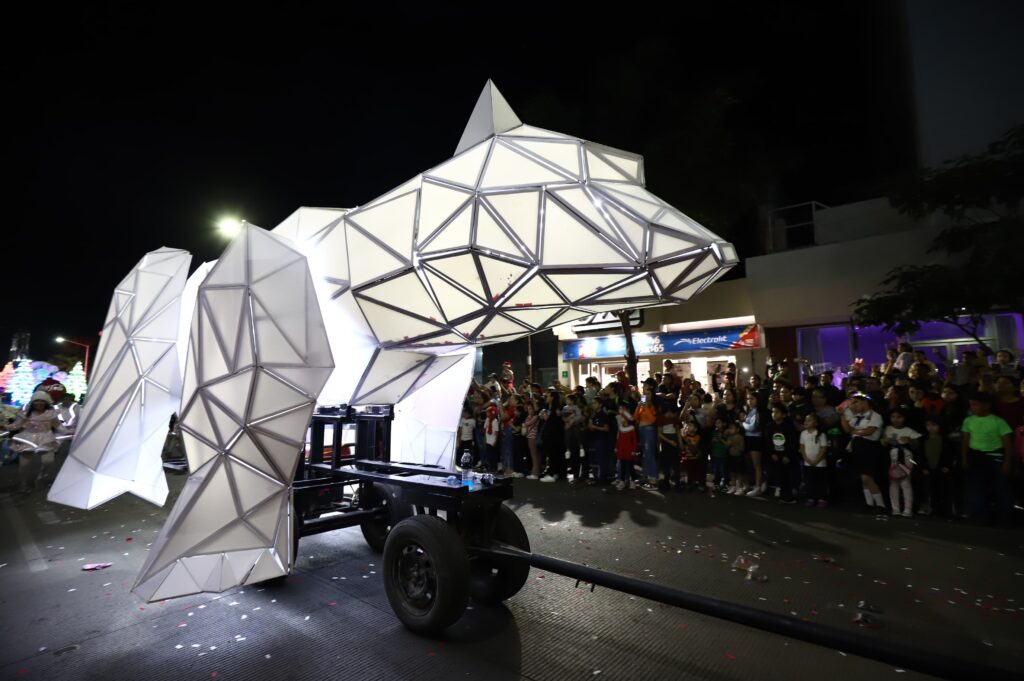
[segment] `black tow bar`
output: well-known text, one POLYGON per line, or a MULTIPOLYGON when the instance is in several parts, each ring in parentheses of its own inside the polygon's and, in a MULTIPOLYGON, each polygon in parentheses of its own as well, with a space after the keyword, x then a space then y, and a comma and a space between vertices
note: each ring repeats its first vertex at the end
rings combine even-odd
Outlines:
POLYGON ((471 553, 499 558, 512 558, 526 561, 533 567, 625 593, 780 635, 942 678, 970 681, 979 679, 1016 681, 1022 678, 1021 674, 983 664, 923 651, 801 620, 791 617, 687 592, 556 558, 528 552, 506 545, 495 543, 488 547, 472 547, 471 553))

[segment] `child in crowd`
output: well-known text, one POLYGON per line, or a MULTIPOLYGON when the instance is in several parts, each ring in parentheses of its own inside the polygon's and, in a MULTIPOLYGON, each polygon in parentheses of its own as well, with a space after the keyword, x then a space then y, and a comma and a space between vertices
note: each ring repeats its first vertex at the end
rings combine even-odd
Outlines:
POLYGON ((922 457, 920 457, 918 469, 921 476, 920 490, 922 499, 920 514, 927 515, 934 513, 945 516, 952 512, 951 503, 952 480, 955 455, 950 442, 943 432, 939 417, 933 416, 926 419, 926 432, 922 440, 922 457))
POLYGON ((883 442, 889 449, 889 490, 892 516, 900 516, 900 491, 903 491, 903 517, 913 516, 912 472, 915 462, 912 451, 917 449, 921 435, 906 424, 906 416, 903 408, 896 407, 890 411, 890 425, 886 426, 883 436, 883 442))
MULTIPOLYGON (((680 463, 686 473, 686 488, 692 491, 703 489, 706 483, 706 475, 703 457, 704 452, 701 446, 701 438, 698 424, 694 421, 688 420, 683 424, 680 439, 681 446, 680 463)), ((681 482, 678 487, 682 488, 681 482)))
POLYGON ((678 425, 678 414, 671 402, 666 402, 662 408, 658 437, 661 451, 658 487, 661 491, 667 491, 672 483, 679 481, 679 462, 681 443, 678 425))
POLYGON ((527 411, 523 426, 531 463, 531 469, 530 474, 526 476, 527 479, 536 480, 540 479, 541 469, 539 451, 537 445, 537 438, 540 420, 534 402, 531 400, 527 402, 527 411))
POLYGON ((618 431, 616 438, 616 456, 618 468, 618 478, 615 485, 619 489, 629 489, 631 485, 633 463, 636 457, 637 443, 637 438, 632 410, 626 403, 619 405, 618 412, 616 416, 618 431))
POLYGON ((808 498, 805 505, 811 507, 827 508, 828 504, 827 499, 827 466, 828 438, 819 428, 818 416, 814 413, 809 413, 804 417, 803 428, 800 437, 800 454, 803 465, 804 476, 807 483, 808 498))
POLYGON ((472 411, 467 408, 462 410, 462 416, 459 422, 459 443, 458 450, 460 458, 463 452, 469 451, 473 459, 474 467, 478 462, 478 454, 476 450, 474 431, 476 424, 476 419, 473 418, 472 411))
POLYGON ((735 421, 729 421, 726 426, 725 435, 726 444, 728 448, 730 481, 730 485, 725 493, 739 496, 745 494, 747 490, 745 453, 746 443, 738 425, 735 421))
POLYGON ((714 422, 714 429, 712 433, 711 458, 714 488, 720 492, 726 491, 728 476, 728 449, 725 419, 716 418, 714 422))
POLYGON ((784 403, 778 403, 772 406, 770 421, 764 426, 765 438, 765 448, 769 453, 771 475, 776 486, 775 496, 783 503, 790 504, 795 503, 794 493, 796 475, 799 473, 797 457, 799 450, 799 432, 789 417, 787 408, 784 403))

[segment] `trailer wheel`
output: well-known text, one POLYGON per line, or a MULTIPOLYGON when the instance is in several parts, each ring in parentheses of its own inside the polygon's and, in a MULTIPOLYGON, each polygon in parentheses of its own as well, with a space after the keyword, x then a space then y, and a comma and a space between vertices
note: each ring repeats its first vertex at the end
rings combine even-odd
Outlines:
POLYGON ((468 603, 469 593, 469 572, 468 559, 462 540, 453 528, 436 516, 418 515, 400 521, 392 530, 386 540, 383 558, 383 570, 386 595, 397 617, 411 631, 426 635, 436 635, 459 619, 468 603))
MULTIPOLYGON (((473 599, 482 604, 497 604, 515 595, 522 587, 528 578, 530 568, 526 561, 509 558, 479 557, 474 557, 470 564, 470 593, 473 599)), ((498 509, 492 535, 494 540, 528 552, 530 548, 528 536, 519 518, 512 509, 502 504, 498 509)))
POLYGON ((400 522, 413 515, 413 509, 411 505, 402 503, 397 499, 397 491, 380 483, 373 483, 371 487, 367 487, 360 493, 368 495, 360 500, 360 505, 364 508, 380 507, 387 511, 387 515, 361 523, 360 528, 365 540, 372 550, 378 553, 383 552, 389 532, 400 522))

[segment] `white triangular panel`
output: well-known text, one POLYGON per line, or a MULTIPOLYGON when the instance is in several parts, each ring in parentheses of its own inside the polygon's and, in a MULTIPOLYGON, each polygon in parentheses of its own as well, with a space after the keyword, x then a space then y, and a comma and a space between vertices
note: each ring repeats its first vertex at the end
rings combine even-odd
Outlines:
MULTIPOLYGON (((347 214, 346 218, 361 227, 367 232, 387 244, 405 258, 412 258, 413 234, 416 223, 416 216, 418 193, 414 191, 385 202, 367 208, 355 210, 347 214)), ((359 251, 352 251, 354 256, 359 257, 359 251)))
POLYGON ((595 295, 604 289, 629 277, 621 272, 608 272, 603 273, 559 274, 548 273, 546 277, 571 301, 575 301, 595 295))
POLYGON ((649 258, 654 259, 661 258, 676 253, 696 248, 696 244, 656 230, 652 230, 652 240, 651 251, 649 258))
POLYGON ((520 127, 522 123, 515 114, 505 99, 489 79, 476 104, 457 147, 456 154, 497 134, 520 127))
MULTIPOLYGON (((472 194, 449 187, 430 182, 424 181, 420 193, 419 226, 418 233, 424 238, 450 219, 456 212, 471 199, 472 194)), ((355 253, 350 246, 350 253, 355 253)))
MULTIPOLYGON (((598 301, 609 299, 651 298, 653 298, 654 294, 652 289, 646 278, 601 294, 594 299, 598 301)), ((588 304, 585 301, 583 305, 588 304)))
POLYGON ((358 286, 375 280, 391 272, 409 265, 381 247, 357 229, 347 226, 347 245, 349 257, 351 282, 353 286, 358 286))
POLYGON ((539 213, 540 195, 539 191, 492 194, 487 195, 485 199, 495 210, 498 215, 512 230, 534 255, 537 251, 537 239, 540 217, 539 213))
POLYGON ((503 312, 509 316, 534 328, 540 328, 560 310, 560 308, 528 308, 508 309, 503 309, 503 312))
POLYGON ((416 273, 411 271, 407 273, 373 286, 356 291, 358 297, 368 297, 380 302, 393 304, 414 311, 421 316, 427 317, 435 321, 440 321, 440 313, 416 273))
POLYGON ((497 299, 527 271, 528 267, 505 261, 487 257, 481 257, 480 262, 493 300, 497 299))
POLYGON ((535 274, 504 303, 503 307, 552 305, 564 304, 563 299, 539 274, 535 274))
POLYGON ((563 170, 577 178, 581 176, 579 152, 579 144, 574 141, 561 142, 551 141, 539 141, 519 139, 512 142, 515 146, 526 150, 563 170))
POLYGON ((492 148, 491 155, 484 172, 480 185, 480 189, 491 189, 509 187, 538 186, 555 183, 556 184, 569 182, 569 178, 546 167, 532 160, 501 143, 495 143, 492 148))
POLYGON ((475 242, 475 246, 480 249, 499 252, 511 255, 515 257, 523 257, 522 251, 483 207, 479 207, 477 215, 477 226, 475 242))
POLYGON ((523 333, 527 332, 529 329, 500 315, 496 315, 480 332, 478 336, 485 338, 487 337, 502 336, 510 334, 523 333))
POLYGON ((367 300, 359 299, 358 303, 378 341, 384 343, 401 341, 440 330, 441 327, 437 326, 367 300))
MULTIPOLYGON (((449 250, 459 248, 468 248, 471 243, 472 217, 472 206, 467 206, 428 243, 423 248, 423 252, 428 253, 449 250)), ((423 237, 425 233, 421 231, 419 236, 423 237)))
POLYGON ((475 188, 479 179, 480 173, 490 147, 489 143, 481 143, 456 156, 451 160, 425 173, 428 176, 463 185, 470 188, 475 188))
POLYGON ((467 254, 453 257, 443 258, 427 261, 427 264, 482 298, 486 299, 486 294, 476 266, 476 260, 473 255, 467 254))
POLYGON ((668 289, 679 275, 689 267, 693 262, 693 258, 687 258, 655 269, 654 272, 658 282, 663 290, 668 289))
POLYGON ((426 275, 429 283, 440 305, 444 318, 449 321, 482 309, 485 304, 473 298, 436 275, 428 271, 426 275))
POLYGON ((625 263, 626 258, 603 240, 589 227, 570 214, 554 201, 548 201, 546 205, 544 235, 543 262, 545 266, 572 265, 582 266, 587 265, 625 263))
POLYGON ((502 133, 503 137, 505 135, 517 137, 532 137, 558 139, 570 139, 567 135, 527 125, 522 125, 502 133))
POLYGON ((625 173, 615 168, 588 148, 586 152, 588 175, 591 180, 628 181, 631 179, 625 173))

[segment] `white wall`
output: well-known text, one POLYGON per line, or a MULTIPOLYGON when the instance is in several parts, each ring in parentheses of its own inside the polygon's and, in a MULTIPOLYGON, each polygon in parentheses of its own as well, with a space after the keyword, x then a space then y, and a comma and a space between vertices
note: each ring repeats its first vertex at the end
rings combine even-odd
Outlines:
POLYGON ((926 253, 941 227, 932 226, 756 257, 746 260, 748 290, 757 322, 764 326, 810 325, 848 320, 852 311, 851 304, 861 296, 876 291, 885 275, 894 267, 905 264, 922 264, 947 262, 943 253, 926 253))

